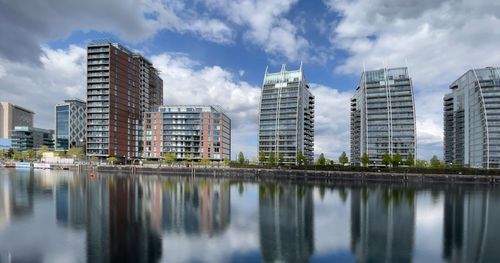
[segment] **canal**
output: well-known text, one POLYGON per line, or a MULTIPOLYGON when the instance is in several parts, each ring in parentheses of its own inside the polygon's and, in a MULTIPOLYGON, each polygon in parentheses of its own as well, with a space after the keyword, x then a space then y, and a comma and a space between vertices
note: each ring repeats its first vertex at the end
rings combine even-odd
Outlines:
POLYGON ((98 174, 91 176, 71 171, 40 171, 0 168, 0 262, 228 262, 497 262, 500 258, 500 191, 498 187, 486 185, 444 184, 414 185, 374 183, 334 182, 327 185, 281 181, 244 182, 239 180, 145 175, 98 174))

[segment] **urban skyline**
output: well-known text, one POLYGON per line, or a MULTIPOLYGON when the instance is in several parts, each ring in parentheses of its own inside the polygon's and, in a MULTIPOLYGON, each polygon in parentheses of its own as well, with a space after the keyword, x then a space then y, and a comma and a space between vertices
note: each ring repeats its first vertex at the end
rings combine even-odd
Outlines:
MULTIPOLYGON (((254 1, 244 0, 247 12, 241 12, 235 4, 222 0, 197 2, 195 10, 190 0, 184 5, 176 5, 170 2, 149 4, 150 0, 124 6, 111 16, 98 16, 104 7, 93 2, 81 2, 75 9, 66 4, 57 15, 47 13, 52 5, 43 0, 34 5, 13 2, 6 4, 5 9, 21 15, 5 21, 4 35, 11 36, 17 45, 2 45, 1 52, 0 87, 4 100, 20 105, 28 104, 33 111, 40 112, 35 121, 37 127, 50 128, 54 115, 44 110, 67 98, 84 98, 85 48, 91 39, 111 38, 148 57, 161 70, 160 75, 167 84, 163 90, 173 99, 167 104, 184 104, 187 98, 193 97, 191 104, 208 104, 223 105, 227 100, 226 112, 233 116, 233 156, 241 150, 249 157, 256 155, 257 135, 257 105, 265 65, 270 65, 271 71, 277 71, 283 62, 297 69, 302 59, 312 89, 317 98, 318 105, 325 105, 322 101, 330 100, 332 105, 316 107, 316 152, 323 152, 328 156, 337 156, 349 146, 349 121, 339 117, 348 113, 348 103, 344 99, 353 96, 352 84, 358 82, 362 68, 378 68, 407 65, 414 80, 417 130, 419 143, 418 158, 428 159, 434 154, 442 156, 442 96, 447 93, 449 84, 467 69, 499 64, 500 56, 494 53, 497 36, 486 29, 495 25, 496 10, 486 1, 471 3, 450 3, 446 0, 435 5, 420 3, 405 5, 384 0, 378 5, 371 5, 364 0, 350 2, 325 0, 313 2, 301 0, 254 1), (29 27, 29 17, 48 30, 35 30, 29 27), (380 14, 379 20, 375 21, 362 14, 380 14), (391 22, 394 18, 401 22, 400 27, 391 22), (472 39, 466 43, 459 39, 472 39), (332 139, 329 134, 339 135, 332 139)), ((105 5, 112 8, 118 4, 109 0, 105 5)))

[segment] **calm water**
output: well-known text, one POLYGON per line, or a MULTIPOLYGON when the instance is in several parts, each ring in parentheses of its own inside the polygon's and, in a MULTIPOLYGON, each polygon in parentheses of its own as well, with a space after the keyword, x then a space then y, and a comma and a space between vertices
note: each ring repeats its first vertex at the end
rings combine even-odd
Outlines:
POLYGON ((224 180, 191 179, 143 176, 98 175, 95 179, 67 171, 46 171, 8 170, 0 168, 0 262, 125 262, 373 262, 500 262, 500 191, 491 187, 441 186, 432 188, 382 184, 309 186, 286 183, 242 183, 224 180))

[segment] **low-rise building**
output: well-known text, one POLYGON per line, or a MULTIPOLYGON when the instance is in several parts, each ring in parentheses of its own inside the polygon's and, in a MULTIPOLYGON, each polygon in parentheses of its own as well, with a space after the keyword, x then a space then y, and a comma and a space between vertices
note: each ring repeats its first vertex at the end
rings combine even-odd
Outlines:
POLYGON ((82 147, 85 145, 86 127, 86 104, 83 100, 76 99, 66 100, 61 104, 55 105, 55 117, 56 121, 55 130, 55 151, 64 151, 68 150, 72 147, 82 147))
POLYGON ((14 127, 19 126, 24 126, 33 127, 33 119, 34 113, 31 111, 22 107, 6 102, 0 102, 0 138, 10 138, 10 131, 14 130, 14 127))
POLYGON ((175 153, 177 160, 190 160, 198 161, 204 159, 215 161, 220 161, 226 159, 230 159, 231 153, 231 121, 219 106, 203 105, 169 105, 159 107, 158 111, 154 112, 146 112, 144 115, 144 134, 143 141, 144 147, 143 158, 148 159, 161 159, 169 153, 175 153))
POLYGON ((12 140, 12 148, 17 150, 22 151, 29 149, 36 150, 43 146, 47 146, 50 150, 54 150, 54 131, 50 130, 25 126, 16 126, 10 133, 12 140))

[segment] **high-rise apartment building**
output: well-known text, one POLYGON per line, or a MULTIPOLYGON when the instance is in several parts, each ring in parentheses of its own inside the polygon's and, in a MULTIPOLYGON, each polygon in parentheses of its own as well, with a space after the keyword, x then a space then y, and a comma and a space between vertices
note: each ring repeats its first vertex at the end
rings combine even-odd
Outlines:
POLYGON ((162 159, 166 154, 175 153, 177 160, 184 160, 189 159, 197 161, 204 159, 218 161, 231 158, 231 121, 220 107, 207 105, 170 105, 159 107, 158 112, 149 112, 145 113, 144 122, 144 147, 143 158, 150 159, 162 159))
POLYGON ((472 69, 468 71, 450 85, 451 92, 444 97, 444 159, 447 164, 456 164, 479 168, 500 168, 500 68, 490 67, 479 69, 472 69))
POLYGON ((17 126, 24 126, 33 127, 33 119, 34 113, 29 110, 13 104, 6 102, 0 102, 0 138, 10 138, 10 132, 17 126))
POLYGON ((87 78, 87 155, 102 158, 112 156, 124 159, 138 158, 141 154, 142 118, 141 113, 150 111, 155 107, 160 105, 163 100, 163 83, 158 72, 146 58, 125 48, 119 44, 106 41, 96 41, 89 45, 87 51, 87 78))
POLYGON ((280 72, 270 73, 266 70, 262 88, 259 118, 258 151, 264 153, 267 160, 272 152, 278 161, 278 155, 282 154, 285 164, 297 164, 297 155, 300 151, 304 155, 305 160, 309 162, 313 160, 314 135, 314 109, 315 101, 307 83, 301 66, 299 70, 291 71, 286 71, 284 64, 280 72))
POLYGON ((79 147, 84 146, 86 131, 86 102, 78 99, 73 99, 71 100, 66 100, 61 104, 55 105, 55 117, 56 121, 55 132, 55 151, 64 151, 68 150, 72 147, 79 147))
POLYGON ((360 165, 362 154, 367 153, 370 166, 382 166, 383 155, 387 152, 392 156, 399 153, 405 162, 410 153, 416 157, 416 132, 414 98, 412 81, 406 67, 401 68, 387 68, 363 72, 360 84, 351 100, 351 162, 360 165))

